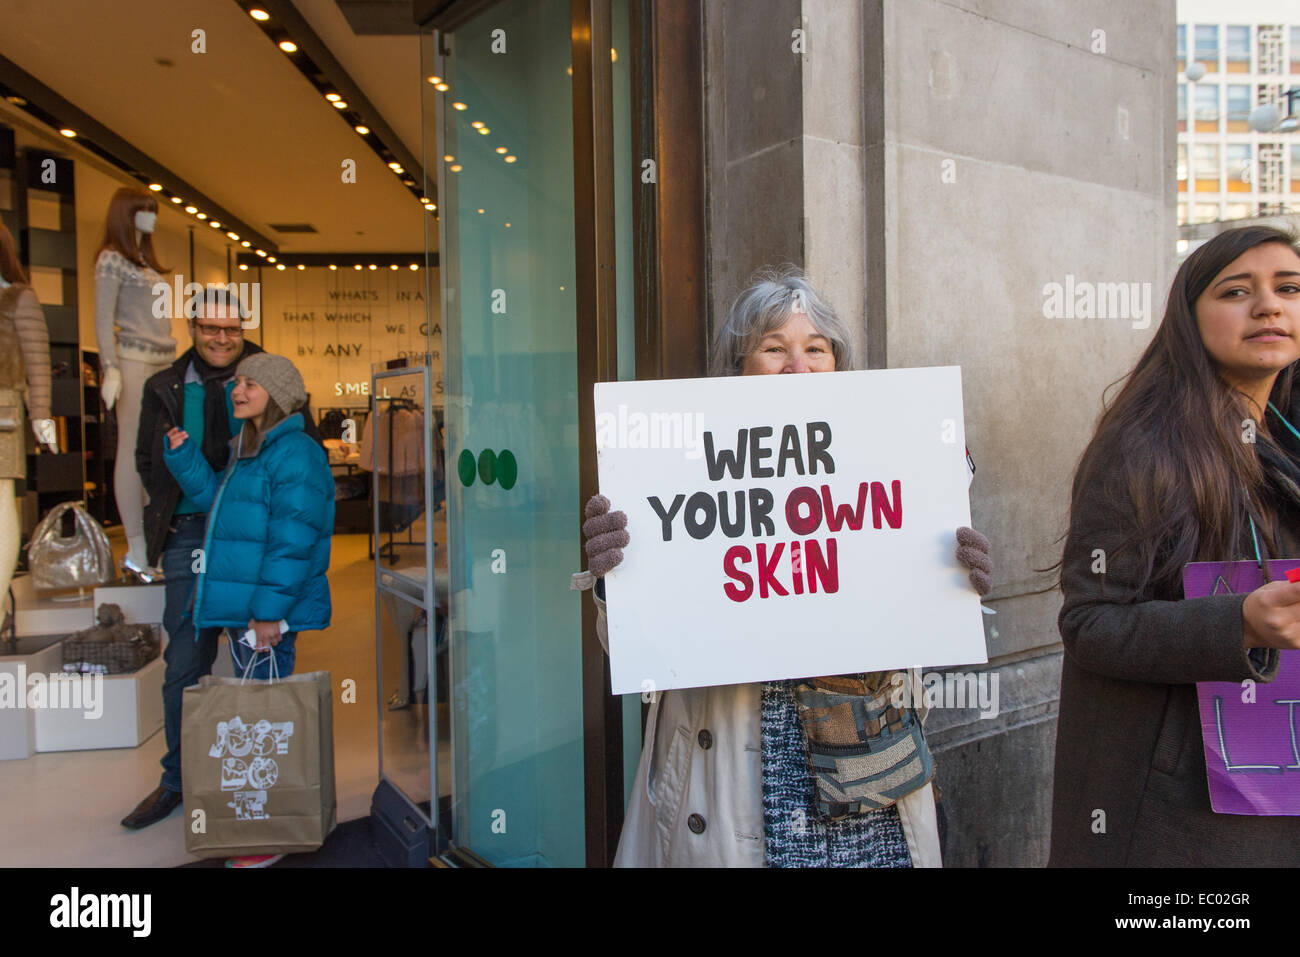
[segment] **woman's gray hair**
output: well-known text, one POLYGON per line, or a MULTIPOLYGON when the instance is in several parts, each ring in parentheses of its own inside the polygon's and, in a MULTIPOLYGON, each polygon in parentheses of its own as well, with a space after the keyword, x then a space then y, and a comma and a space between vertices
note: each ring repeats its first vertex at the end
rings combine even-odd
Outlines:
POLYGON ((855 368, 852 341, 847 327, 796 266, 787 264, 780 267, 763 267, 750 278, 751 285, 734 300, 716 337, 711 355, 709 375, 740 375, 746 357, 756 350, 764 337, 782 327, 794 312, 805 313, 813 325, 830 343, 837 372, 855 368))

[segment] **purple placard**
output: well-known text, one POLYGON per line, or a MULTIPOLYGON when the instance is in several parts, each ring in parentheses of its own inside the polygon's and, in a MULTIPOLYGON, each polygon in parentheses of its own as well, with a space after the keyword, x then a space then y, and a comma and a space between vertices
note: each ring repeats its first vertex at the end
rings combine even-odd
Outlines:
MULTIPOLYGON (((1300 747, 1296 733, 1300 724, 1300 651, 1283 650, 1277 677, 1271 683, 1203 682, 1197 685, 1201 725, 1212 808, 1219 813, 1251 815, 1300 815, 1300 747)), ((1242 595, 1264 584, 1259 567, 1254 561, 1189 563, 1184 569, 1184 593, 1187 598, 1229 593, 1242 595)), ((1286 581, 1285 572, 1300 566, 1300 560, 1289 559, 1268 562, 1270 578, 1274 581, 1286 581)))

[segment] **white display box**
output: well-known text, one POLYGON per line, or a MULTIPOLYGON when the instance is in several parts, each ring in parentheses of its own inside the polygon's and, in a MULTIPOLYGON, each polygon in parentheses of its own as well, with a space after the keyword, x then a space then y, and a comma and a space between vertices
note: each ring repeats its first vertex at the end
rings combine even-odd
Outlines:
MULTIPOLYGON (((46 674, 60 672, 62 665, 62 647, 56 638, 43 647, 37 647, 39 639, 20 639, 19 649, 23 650, 25 645, 34 648, 28 653, 0 657, 0 674, 7 676, 0 680, 12 682, 17 701, 26 702, 26 677, 35 673, 46 674)), ((26 707, 0 707, 0 760, 26 759, 36 752, 35 711, 26 707)))
POLYGON ((12 584, 15 600, 15 633, 20 636, 49 635, 65 635, 90 627, 94 624, 92 593, 88 593, 83 597, 58 600, 38 594, 34 588, 30 574, 13 578, 12 584))
POLYGON ((83 711, 44 709, 35 711, 35 750, 41 752, 136 747, 157 732, 163 725, 162 690, 165 666, 161 655, 136 672, 122 675, 104 675, 102 682, 102 714, 97 718, 87 718, 83 711))
POLYGON ((115 586, 111 585, 98 587, 94 590, 93 608, 97 609, 103 604, 108 603, 117 604, 123 612, 127 624, 159 624, 163 621, 164 587, 162 583, 145 585, 115 586))

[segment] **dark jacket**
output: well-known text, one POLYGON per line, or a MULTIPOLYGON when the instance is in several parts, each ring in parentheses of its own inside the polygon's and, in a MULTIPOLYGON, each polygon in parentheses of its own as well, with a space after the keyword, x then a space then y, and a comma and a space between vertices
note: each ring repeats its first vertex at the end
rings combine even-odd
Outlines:
MULTIPOLYGON (((1183 600, 1180 589, 1147 586, 1139 595, 1136 558, 1115 551, 1134 521, 1131 503, 1104 495, 1098 475, 1079 479, 1063 561, 1064 603, 1058 620, 1064 647, 1055 765, 1050 862, 1051 866, 1205 866, 1294 865, 1300 861, 1300 818, 1217 814, 1211 810, 1195 682, 1206 681, 1272 681, 1278 671, 1278 652, 1255 648, 1249 656, 1243 646, 1242 595, 1216 595, 1183 600), (1092 572, 1097 548, 1105 552, 1106 574, 1092 572)), ((1300 557, 1300 508, 1277 501, 1282 546, 1272 558, 1300 557)), ((1254 558, 1247 530, 1236 559, 1254 558)), ((1271 416, 1269 429, 1276 437, 1286 428, 1271 416)), ((1282 443, 1295 456, 1300 450, 1289 439, 1282 443)))
MULTIPOLYGON (((167 368, 149 378, 144 387, 135 454, 137 470, 148 497, 143 520, 149 563, 157 567, 168 536, 174 512, 181 498, 181 489, 164 463, 167 430, 183 425, 184 399, 184 378, 195 351, 192 346, 167 368)), ((320 437, 309 408, 304 406, 305 432, 320 444, 320 437)), ((263 351, 259 345, 246 341, 240 358, 263 351)), ((224 468, 225 460, 208 462, 216 472, 224 468)), ((239 359, 229 367, 232 379, 239 359)))
POLYGON ((230 461, 221 475, 214 472, 193 440, 165 453, 165 462, 186 494, 208 513, 203 552, 203 570, 199 575, 193 616, 196 627, 244 627, 250 621, 287 621, 289 631, 322 630, 330 624, 331 610, 327 577, 334 517, 334 483, 327 459, 320 445, 304 433, 304 417, 296 412, 269 429, 256 449, 243 448, 239 437, 233 440, 230 461))

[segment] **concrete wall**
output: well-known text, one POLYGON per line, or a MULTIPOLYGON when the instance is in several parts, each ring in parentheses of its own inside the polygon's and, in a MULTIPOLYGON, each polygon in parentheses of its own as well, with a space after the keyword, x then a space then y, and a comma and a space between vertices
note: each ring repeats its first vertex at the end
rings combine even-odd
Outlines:
POLYGON ((1175 260, 1175 0, 1090 0, 1072 5, 1010 0, 722 0, 706 6, 710 200, 711 298, 715 322, 752 267, 783 257, 802 265, 853 326, 871 367, 962 366, 968 442, 978 470, 971 492, 973 521, 993 542, 996 573, 986 630, 990 666, 999 676, 1000 714, 982 721, 974 710, 936 711, 926 727, 937 756, 947 865, 1037 865, 1046 862, 1060 649, 1055 620, 1061 599, 1046 568, 1058 559, 1074 466, 1094 427, 1104 387, 1127 372, 1158 324, 1175 260), (1150 312, 1117 318, 1045 319, 1044 286, 1075 283, 1150 283, 1150 312), (806 52, 791 52, 791 29, 804 29, 806 52))

